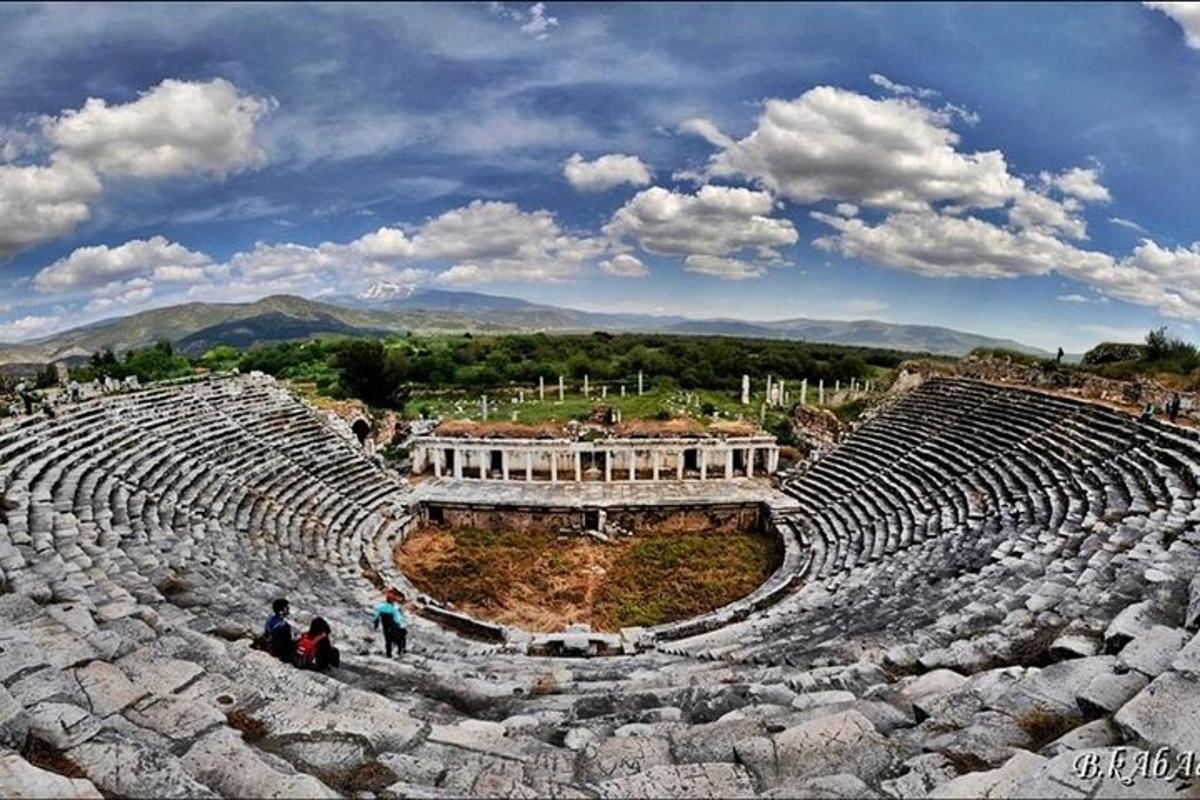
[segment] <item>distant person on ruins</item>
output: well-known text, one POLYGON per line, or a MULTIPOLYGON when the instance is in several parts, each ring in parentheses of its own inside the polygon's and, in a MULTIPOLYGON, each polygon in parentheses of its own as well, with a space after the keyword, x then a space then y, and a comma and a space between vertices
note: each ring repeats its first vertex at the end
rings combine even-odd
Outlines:
POLYGON ((1061 347, 1058 347, 1055 360, 1056 364, 1061 364, 1062 360, 1064 356, 1064 351, 1061 347))
POLYGON ((81 386, 76 380, 72 380, 69 385, 68 391, 71 402, 78 403, 80 399, 81 390, 81 386))
POLYGON ((373 625, 377 630, 382 624, 386 656, 391 659, 393 647, 397 648, 398 655, 402 656, 406 653, 407 635, 407 621, 401 605, 403 598, 401 594, 393 589, 388 589, 384 600, 375 606, 373 620, 373 625))
POLYGON ((26 381, 22 380, 16 387, 17 393, 24 406, 25 414, 29 415, 33 413, 33 406, 34 398, 28 387, 26 381))
POLYGON ((1155 412, 1155 407, 1153 403, 1149 402, 1145 404, 1139 419, 1143 422, 1149 422, 1153 420, 1155 412))
POLYGON ((267 620, 264 627, 267 651, 277 658, 283 661, 291 661, 295 650, 292 628, 287 619, 290 613, 290 605, 288 599, 280 598, 274 601, 272 605, 272 614, 267 620))
POLYGON ((308 630, 296 642, 293 663, 298 668, 323 671, 340 666, 340 652, 331 642, 331 629, 326 620, 316 616, 312 621, 308 630))
POLYGON ((1172 423, 1176 422, 1181 409, 1181 397, 1178 392, 1174 392, 1171 397, 1168 403, 1167 408, 1169 418, 1172 423))

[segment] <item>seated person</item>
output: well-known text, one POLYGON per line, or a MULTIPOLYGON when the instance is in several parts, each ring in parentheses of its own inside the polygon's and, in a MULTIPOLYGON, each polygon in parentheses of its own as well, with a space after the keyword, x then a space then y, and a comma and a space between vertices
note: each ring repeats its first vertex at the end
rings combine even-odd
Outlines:
POLYGON ((288 599, 280 598, 274 601, 272 605, 273 614, 267 619, 264 628, 264 637, 267 651, 277 658, 283 661, 291 661, 294 654, 295 645, 292 628, 287 619, 290 613, 290 605, 288 599))
POLYGON ((328 623, 321 617, 317 617, 312 620, 308 631, 302 635, 296 643, 294 661, 296 667, 323 671, 340 665, 340 652, 332 643, 330 637, 331 629, 328 623))

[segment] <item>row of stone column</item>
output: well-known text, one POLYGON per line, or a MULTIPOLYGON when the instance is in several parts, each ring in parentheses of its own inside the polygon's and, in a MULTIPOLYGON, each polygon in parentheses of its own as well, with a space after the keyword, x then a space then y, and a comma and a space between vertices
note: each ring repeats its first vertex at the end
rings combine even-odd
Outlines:
MULTIPOLYGON (((478 449, 437 447, 432 460, 435 477, 443 477, 446 470, 446 450, 454 452, 452 473, 454 478, 476 477, 481 480, 489 480, 491 453, 498 449, 501 455, 501 480, 511 480, 514 471, 510 456, 524 452, 523 463, 516 465, 518 471, 523 468, 525 482, 533 482, 535 450, 527 449, 512 451, 501 448, 478 449), (476 452, 479 464, 476 476, 465 476, 463 452, 476 452)), ((778 467, 778 448, 754 446, 742 448, 726 448, 722 450, 697 449, 697 465, 701 480, 709 479, 709 452, 724 452, 724 463, 719 466, 713 463, 714 472, 719 470, 726 479, 735 478, 734 452, 739 449, 745 452, 744 470, 746 478, 754 476, 756 454, 760 449, 767 452, 766 474, 773 473, 778 467)), ((629 449, 595 451, 605 453, 604 482, 612 482, 617 453, 627 454, 626 465, 620 470, 625 473, 628 481, 637 481, 636 451, 629 449)), ((663 480, 662 450, 651 449, 651 481, 663 480)), ((683 480, 685 471, 685 452, 689 447, 674 452, 677 456, 673 477, 677 480, 683 480)), ((573 481, 583 481, 582 451, 573 451, 573 481)), ((551 484, 559 481, 559 459, 553 456, 549 460, 551 484)))

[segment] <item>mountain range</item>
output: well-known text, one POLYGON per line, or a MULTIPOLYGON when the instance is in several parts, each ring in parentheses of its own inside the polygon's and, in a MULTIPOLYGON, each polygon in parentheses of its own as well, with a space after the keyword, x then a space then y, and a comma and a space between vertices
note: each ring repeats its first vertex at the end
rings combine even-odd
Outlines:
POLYGON ((167 340, 188 355, 197 355, 220 343, 239 347, 325 335, 377 335, 407 331, 422 333, 471 331, 476 332, 648 332, 769 338, 872 347, 959 356, 977 347, 1001 347, 1042 356, 1048 353, 1011 340, 994 338, 935 326, 895 324, 872 320, 839 321, 798 318, 773 321, 749 321, 723 318, 695 319, 680 316, 591 312, 530 302, 518 298, 381 283, 358 295, 311 299, 279 294, 248 303, 186 303, 103 320, 31 341, 14 344, 0 344, 0 363, 36 363, 84 357, 109 347, 118 352, 167 340))

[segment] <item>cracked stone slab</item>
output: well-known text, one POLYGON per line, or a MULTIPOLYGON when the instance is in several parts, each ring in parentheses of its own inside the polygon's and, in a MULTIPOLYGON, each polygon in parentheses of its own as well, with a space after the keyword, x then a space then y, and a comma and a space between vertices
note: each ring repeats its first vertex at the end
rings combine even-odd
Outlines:
POLYGON ((963 798, 967 797, 982 798, 1007 798, 1015 796, 1014 790, 1019 783, 1030 776, 1046 762, 1046 758, 1027 751, 1017 751, 1004 764, 992 770, 968 773, 936 787, 928 794, 928 798, 963 798))
POLYGON ((103 800, 103 795, 90 780, 83 779, 73 779, 36 767, 15 753, 0 753, 0 796, 8 798, 34 798, 53 797, 62 800, 103 800))
POLYGON ((136 687, 117 666, 102 661, 93 661, 86 665, 75 669, 74 674, 86 697, 94 714, 104 717, 122 710, 148 694, 146 690, 136 687))
POLYGON ((581 772, 582 778, 591 783, 601 783, 605 781, 636 774, 651 767, 673 764, 669 741, 662 737, 619 737, 602 740, 597 745, 591 745, 584 751, 581 772))
POLYGON ((219 728, 196 742, 180 760, 188 772, 223 795, 234 797, 288 797, 333 798, 338 794, 313 776, 297 772, 279 758, 270 763, 243 741, 239 733, 229 728, 219 728))
POLYGON ((1165 671, 1190 637, 1185 630, 1156 625, 1129 643, 1121 650, 1118 659, 1121 664, 1153 678, 1165 671))
POLYGON ((601 782, 594 787, 601 798, 649 798, 670 797, 685 800, 708 798, 754 798, 754 788, 750 776, 743 766, 724 763, 695 763, 691 764, 651 766, 640 772, 601 782))
POLYGON ((1168 672, 1158 677, 1119 710, 1113 719, 1126 735, 1153 747, 1168 746, 1180 752, 1196 748, 1198 739, 1197 733, 1200 729, 1200 681, 1176 672, 1168 672))
POLYGON ((187 798, 213 798, 218 797, 209 787, 188 774, 179 759, 166 750, 156 747, 117 731, 106 731, 95 738, 72 749, 68 755, 100 788, 112 796, 126 797, 187 798))

